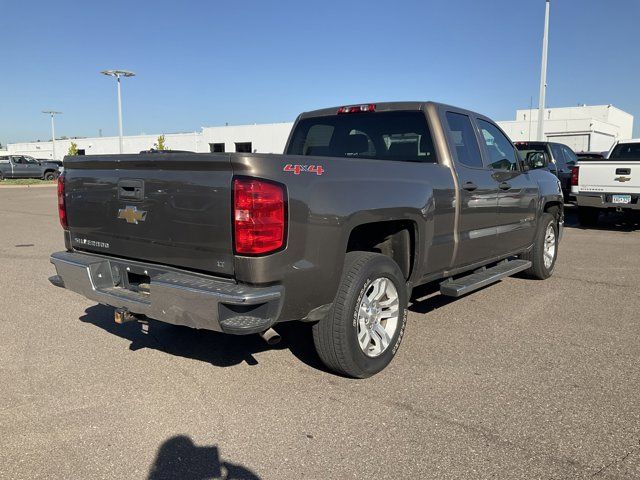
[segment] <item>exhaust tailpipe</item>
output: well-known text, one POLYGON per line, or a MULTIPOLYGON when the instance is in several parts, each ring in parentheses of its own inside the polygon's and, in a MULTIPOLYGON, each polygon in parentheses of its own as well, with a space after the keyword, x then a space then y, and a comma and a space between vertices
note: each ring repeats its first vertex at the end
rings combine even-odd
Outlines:
POLYGON ((274 346, 280 343, 281 339, 281 337, 273 328, 269 328, 269 329, 263 332, 259 333, 260 337, 270 346, 274 346))

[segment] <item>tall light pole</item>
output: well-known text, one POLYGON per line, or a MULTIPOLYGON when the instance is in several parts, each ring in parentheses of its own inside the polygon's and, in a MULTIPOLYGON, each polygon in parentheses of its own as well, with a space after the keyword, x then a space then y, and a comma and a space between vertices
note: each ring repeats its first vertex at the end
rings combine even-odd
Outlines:
POLYGON ((50 115, 51 119, 52 141, 52 159, 56 161, 56 148, 55 131, 55 127, 54 116, 58 114, 62 114, 63 113, 59 111, 55 111, 49 110, 47 111, 42 111, 42 113, 50 115))
POLYGON ((123 70, 106 70, 101 72, 103 74, 109 76, 115 77, 117 81, 118 110, 119 136, 119 153, 122 154, 123 152, 123 138, 122 115, 121 92, 121 84, 120 77, 130 77, 135 76, 134 72, 123 70))
POLYGON ((543 36, 542 57, 539 102, 538 122, 537 133, 538 140, 543 141, 544 139, 544 114, 546 93, 547 81, 546 82, 547 74, 548 39, 549 28, 550 0, 546 0, 544 32, 543 36))

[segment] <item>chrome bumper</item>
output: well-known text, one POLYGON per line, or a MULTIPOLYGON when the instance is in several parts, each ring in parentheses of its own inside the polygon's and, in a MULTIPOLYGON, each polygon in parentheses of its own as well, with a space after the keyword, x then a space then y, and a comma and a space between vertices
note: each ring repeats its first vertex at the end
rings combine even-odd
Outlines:
POLYGON ((596 208, 621 210, 640 210, 640 199, 637 194, 631 194, 632 198, 632 203, 622 204, 609 202, 606 197, 610 197, 611 194, 602 194, 594 193, 590 194, 586 193, 574 193, 575 199, 575 204, 579 206, 596 208))
POLYGON ((230 280, 184 272, 164 267, 111 257, 64 251, 52 254, 50 258, 58 274, 49 279, 52 284, 75 292, 91 300, 171 324, 235 334, 250 334, 264 331, 276 322, 280 314, 284 292, 282 286, 254 287, 240 285, 230 280), (132 288, 129 281, 130 275, 136 275, 140 278, 148 278, 148 293, 132 288))

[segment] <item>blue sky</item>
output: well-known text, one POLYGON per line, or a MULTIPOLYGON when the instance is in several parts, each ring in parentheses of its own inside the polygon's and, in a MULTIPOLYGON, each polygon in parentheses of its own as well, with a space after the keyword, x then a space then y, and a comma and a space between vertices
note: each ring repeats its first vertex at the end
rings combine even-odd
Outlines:
MULTIPOLYGON (((513 119, 516 108, 528 108, 531 96, 537 106, 544 0, 406 0, 380 1, 318 0, 278 1, 256 0, 214 1, 57 1, 1 0, 0 115, 0 143, 50 138, 49 119, 39 111, 50 108, 63 111, 57 122, 56 135, 79 136, 113 135, 117 133, 115 81, 98 73, 105 68, 133 69, 138 75, 123 82, 124 134, 194 131, 206 125, 292 121, 300 111, 355 102, 402 100, 436 100, 476 110, 498 120, 513 119)), ((640 133, 640 58, 637 32, 640 7, 638 0, 552 0, 547 106, 612 103, 636 116, 635 134, 640 133)))

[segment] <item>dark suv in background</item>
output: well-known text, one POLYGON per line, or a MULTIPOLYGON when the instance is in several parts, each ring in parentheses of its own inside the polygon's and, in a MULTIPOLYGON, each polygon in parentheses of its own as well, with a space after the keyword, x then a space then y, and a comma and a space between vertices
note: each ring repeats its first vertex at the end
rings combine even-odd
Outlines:
POLYGON ((524 163, 531 169, 545 169, 557 176, 560 180, 565 202, 569 200, 571 189, 571 176, 572 168, 578 162, 578 158, 571 148, 563 144, 553 142, 533 141, 528 141, 524 142, 516 142, 515 145, 519 152, 524 163))

